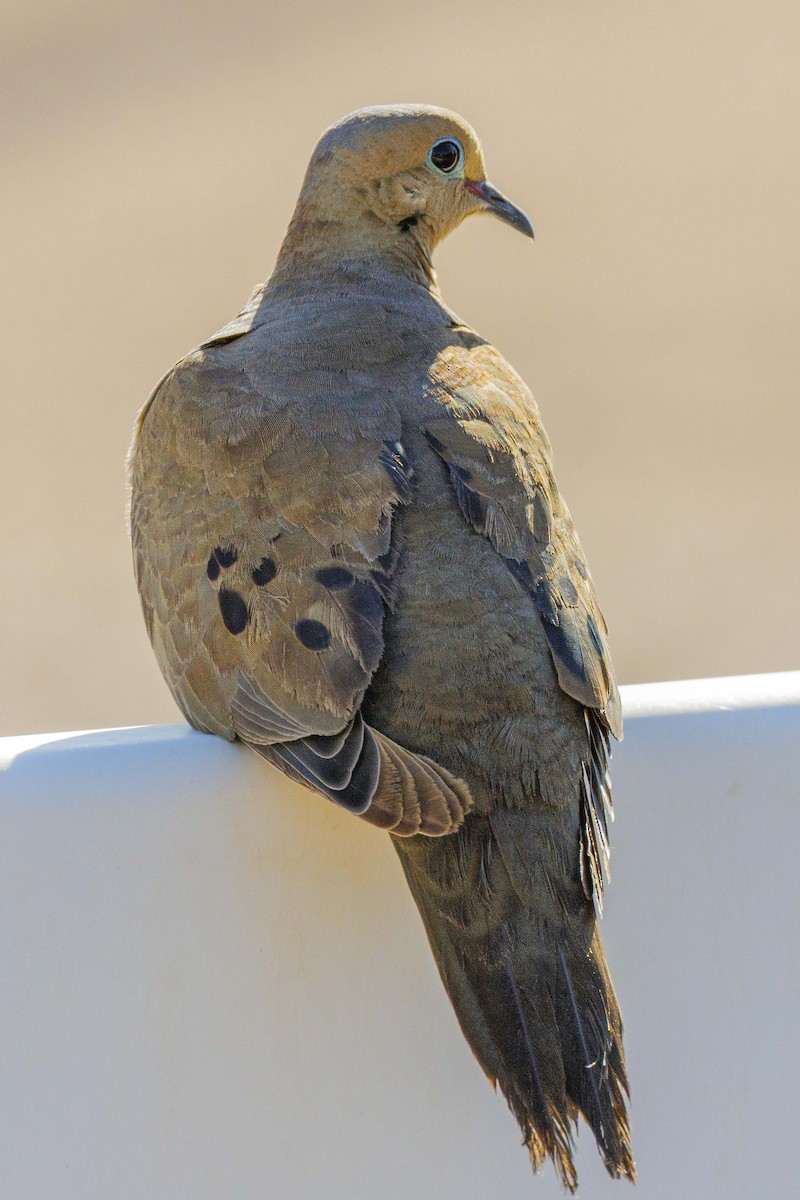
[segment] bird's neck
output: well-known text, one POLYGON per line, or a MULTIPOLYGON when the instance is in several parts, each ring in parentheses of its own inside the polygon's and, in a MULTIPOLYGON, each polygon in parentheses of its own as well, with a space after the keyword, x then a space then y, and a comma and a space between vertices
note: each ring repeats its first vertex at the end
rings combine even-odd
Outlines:
POLYGON ((296 211, 288 229, 269 282, 270 287, 297 281, 324 277, 343 270, 355 270, 359 273, 401 278, 423 287, 438 297, 438 287, 431 259, 431 251, 427 230, 413 225, 404 229, 385 223, 370 213, 325 217, 305 205, 296 211))

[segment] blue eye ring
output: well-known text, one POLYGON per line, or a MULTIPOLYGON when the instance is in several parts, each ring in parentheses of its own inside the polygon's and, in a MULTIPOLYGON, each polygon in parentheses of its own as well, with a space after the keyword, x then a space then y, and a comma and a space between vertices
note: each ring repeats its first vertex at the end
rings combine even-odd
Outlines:
POLYGON ((438 139, 432 146, 427 155, 427 161, 432 168, 443 175, 452 175, 464 163, 464 152, 462 144, 455 138, 449 136, 438 139))

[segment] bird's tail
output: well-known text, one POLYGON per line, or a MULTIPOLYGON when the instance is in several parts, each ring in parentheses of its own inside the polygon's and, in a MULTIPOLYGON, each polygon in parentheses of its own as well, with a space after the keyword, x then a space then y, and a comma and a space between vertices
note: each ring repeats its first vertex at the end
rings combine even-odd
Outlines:
POLYGON ((395 845, 424 922, 437 964, 465 1035, 492 1084, 500 1086, 520 1126, 535 1170, 549 1154, 565 1187, 573 1192, 578 1184, 573 1158, 575 1120, 580 1111, 592 1129, 611 1177, 635 1178, 626 1107, 628 1088, 622 1040, 622 1023, 592 910, 575 879, 575 896, 565 897, 551 877, 546 880, 519 853, 518 813, 502 812, 489 816, 469 815, 460 831, 442 839, 395 839, 395 845))

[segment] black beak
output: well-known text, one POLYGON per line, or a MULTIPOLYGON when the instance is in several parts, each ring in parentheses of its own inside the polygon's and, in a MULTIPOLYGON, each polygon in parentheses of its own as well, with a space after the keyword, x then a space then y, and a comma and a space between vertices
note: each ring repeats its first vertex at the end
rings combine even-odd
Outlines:
POLYGON ((466 187, 483 202, 484 210, 496 216, 523 234, 533 239, 534 232, 531 222, 525 213, 513 204, 487 180, 477 182, 465 180, 466 187))

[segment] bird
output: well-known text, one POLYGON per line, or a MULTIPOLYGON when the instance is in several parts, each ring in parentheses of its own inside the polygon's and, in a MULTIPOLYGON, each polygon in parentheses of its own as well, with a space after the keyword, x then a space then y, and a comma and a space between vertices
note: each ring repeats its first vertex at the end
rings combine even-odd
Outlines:
POLYGON ((461 116, 436 106, 403 104, 360 109, 327 128, 314 150, 272 274, 235 318, 180 361, 161 380, 137 417, 129 460, 129 517, 134 569, 149 639, 173 698, 194 728, 245 744, 276 768, 391 836, 463 1034, 492 1085, 500 1088, 520 1127, 535 1171, 550 1157, 566 1190, 577 1188, 574 1147, 579 1114, 589 1124, 608 1173, 633 1180, 623 1025, 598 932, 613 815, 608 769, 611 739, 622 736, 620 701, 608 647, 608 632, 574 527, 553 475, 552 451, 531 392, 497 349, 447 308, 431 260, 436 246, 467 217, 488 213, 531 239, 531 220, 488 180, 479 138, 461 116))

